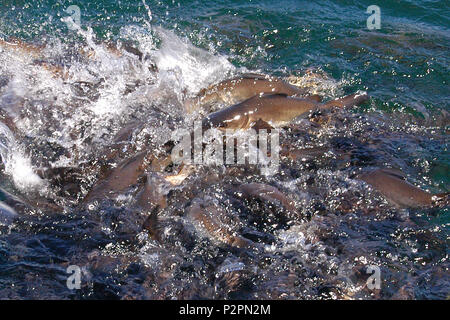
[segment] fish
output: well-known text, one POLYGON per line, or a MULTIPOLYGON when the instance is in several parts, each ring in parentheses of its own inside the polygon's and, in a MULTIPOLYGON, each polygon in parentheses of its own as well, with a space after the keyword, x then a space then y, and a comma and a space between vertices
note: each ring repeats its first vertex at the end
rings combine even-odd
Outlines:
POLYGON ((44 51, 46 48, 46 44, 36 44, 28 43, 16 38, 9 38, 8 40, 4 40, 0 38, 0 48, 7 50, 23 57, 30 58, 33 65, 41 67, 49 72, 53 77, 68 80, 69 74, 64 65, 62 64, 44 60, 44 51))
POLYGON ((324 156, 326 153, 331 151, 331 149, 323 146, 319 147, 306 148, 302 149, 295 149, 290 146, 284 146, 284 147, 281 152, 281 155, 285 157, 295 161, 299 160, 304 161, 308 161, 315 160, 319 158, 324 156))
POLYGON ((10 217, 26 214, 38 210, 46 214, 58 214, 63 212, 64 208, 57 204, 53 202, 48 201, 43 198, 35 199, 37 198, 24 197, 20 197, 12 194, 0 188, 0 197, 2 198, 1 202, 4 206, 5 210, 11 212, 7 215, 10 217))
POLYGON ((201 201, 196 201, 194 200, 192 205, 189 208, 187 212, 187 217, 193 222, 195 227, 207 233, 209 237, 219 242, 221 242, 234 247, 243 248, 253 247, 254 245, 252 241, 243 237, 235 232, 231 226, 221 221, 231 217, 220 207, 201 201))
POLYGON ((138 183, 139 178, 143 176, 147 165, 147 160, 148 152, 143 151, 130 158, 123 161, 116 167, 112 169, 107 173, 105 178, 101 179, 97 182, 86 196, 83 202, 88 202, 94 199, 97 199, 105 197, 109 195, 114 195, 121 192, 126 191, 129 187, 138 183))
MULTIPOLYGON (((265 94, 277 93, 284 94, 288 96, 297 96, 306 95, 307 91, 299 87, 290 84, 279 78, 256 74, 245 74, 235 78, 225 80, 200 91, 196 97, 184 100, 185 112, 191 113, 197 109, 206 106, 210 106, 217 103, 221 103, 234 104, 248 99, 254 96, 265 94)), ((321 97, 314 95, 309 98, 319 102, 321 97)))
POLYGON ((290 215, 295 218, 300 218, 300 215, 294 204, 294 202, 285 195, 277 188, 273 186, 267 184, 261 183, 246 183, 248 184, 243 184, 238 187, 238 192, 242 194, 242 197, 249 199, 259 198, 261 200, 270 202, 276 204, 280 204, 288 213, 290 215))
POLYGON ((68 71, 66 66, 60 63, 53 62, 40 59, 36 59, 33 61, 33 65, 41 67, 45 70, 49 72, 54 78, 59 78, 64 80, 68 80, 69 78, 69 71, 68 71))
POLYGON ((308 112, 315 109, 328 109, 334 107, 342 107, 358 105, 363 103, 368 100, 367 94, 354 94, 324 103, 319 103, 312 100, 301 98, 291 97, 285 94, 266 94, 268 95, 256 96, 229 107, 210 114, 203 119, 202 124, 203 131, 212 128, 239 130, 240 129, 244 130, 252 127, 257 123, 265 123, 269 126, 274 127, 279 127, 287 124, 295 118, 308 112))
MULTIPOLYGON (((99 199, 110 196, 114 196, 129 189, 131 187, 146 181, 144 189, 138 197, 143 199, 149 196, 153 187, 148 184, 152 181, 158 181, 159 184, 166 184, 171 187, 179 185, 191 174, 193 170, 192 166, 182 166, 179 172, 173 175, 167 174, 162 174, 166 168, 172 164, 171 156, 166 154, 156 155, 148 151, 142 151, 133 156, 121 161, 117 166, 107 171, 94 185, 84 199, 83 204, 94 199, 99 199)), ((114 158, 116 151, 112 150, 108 155, 114 158)))
POLYGON ((143 188, 137 195, 136 205, 147 214, 149 214, 142 226, 153 240, 161 241, 161 229, 162 231, 161 221, 158 214, 168 206, 167 198, 170 191, 174 189, 174 185, 165 175, 158 172, 149 172, 147 175, 147 179, 143 188))
POLYGON ((144 187, 137 196, 137 203, 139 207, 145 210, 150 211, 156 207, 163 209, 167 207, 167 200, 166 198, 167 194, 170 190, 170 186, 168 182, 163 178, 161 174, 157 173, 148 173, 146 181, 144 187))
POLYGON ((363 181, 370 185, 384 196, 390 203, 399 208, 421 208, 438 206, 443 204, 448 206, 448 193, 437 194, 433 194, 423 190, 406 181, 403 172, 387 168, 382 168, 380 169, 376 169, 369 172, 358 175, 357 178, 363 181))
POLYGON ((45 49, 45 45, 38 45, 27 43, 16 38, 10 38, 6 40, 0 38, 0 46, 1 48, 17 52, 19 52, 22 54, 27 54, 28 56, 35 57, 40 57, 42 54, 43 49, 45 49))
MULTIPOLYGON (((34 59, 32 62, 34 65, 39 66, 51 73, 53 77, 68 80, 70 76, 66 66, 61 64, 45 60, 44 54, 47 47, 45 44, 36 44, 28 43, 19 39, 11 37, 7 40, 0 38, 0 48, 11 51, 26 57, 34 59)), ((127 41, 122 41, 117 44, 110 42, 103 43, 100 48, 111 58, 119 58, 125 55, 130 55, 134 56, 142 62, 147 61, 148 67, 151 72, 157 72, 157 68, 156 64, 148 59, 148 57, 131 43, 127 41)), ((83 48, 78 51, 79 55, 90 60, 94 60, 98 58, 98 55, 95 49, 88 47, 90 48, 83 48)))
POLYGON ((168 175, 164 177, 165 181, 169 182, 172 186, 177 186, 183 183, 183 181, 191 175, 195 170, 194 166, 190 165, 182 164, 181 168, 180 169, 177 174, 172 175, 168 175))
POLYGON ((162 229, 158 215, 159 207, 155 207, 151 212, 149 216, 147 217, 142 226, 142 229, 146 231, 150 237, 150 238, 159 242, 161 242, 161 234, 160 234, 162 229))

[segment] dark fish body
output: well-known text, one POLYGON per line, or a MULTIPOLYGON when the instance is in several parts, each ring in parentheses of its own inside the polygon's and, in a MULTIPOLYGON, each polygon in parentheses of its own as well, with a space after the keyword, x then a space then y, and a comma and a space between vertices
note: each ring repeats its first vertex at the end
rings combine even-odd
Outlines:
POLYGON ((274 127, 285 125, 295 118, 308 112, 311 110, 320 108, 325 109, 333 107, 339 107, 350 106, 362 103, 368 99, 367 95, 351 95, 322 104, 312 100, 302 98, 290 97, 284 94, 270 94, 272 95, 255 96, 240 103, 218 111, 207 116, 203 121, 203 129, 214 127, 225 129, 247 129, 259 121, 263 121, 274 127))
POLYGON ((0 127, 2 124, 4 125, 12 132, 17 132, 17 128, 13 119, 5 110, 1 109, 0 110, 0 127))
POLYGON ((39 210, 47 214, 63 213, 63 209, 62 207, 54 203, 42 198, 36 199, 19 197, 11 194, 8 192, 0 188, 0 195, 2 198, 0 205, 2 212, 3 217, 9 217, 8 219, 12 218, 18 214, 23 214, 28 212, 33 211, 39 210))
POLYGON ((156 173, 147 175, 147 180, 142 190, 137 196, 137 204, 143 209, 149 211, 156 207, 163 209, 167 207, 167 201, 166 196, 169 189, 169 183, 160 176, 156 173))
POLYGON ((227 214, 222 210, 212 205, 204 205, 199 203, 195 203, 188 209, 187 217, 196 225, 203 229, 209 236, 217 241, 236 247, 242 248, 252 246, 252 242, 249 240, 233 232, 231 227, 220 220, 225 219, 227 214))
POLYGON ((267 184, 259 183, 247 183, 249 184, 244 184, 239 187, 238 191, 242 193, 243 197, 251 199, 258 198, 262 200, 268 201, 275 204, 279 204, 293 217, 299 217, 299 214, 292 200, 291 200, 277 188, 267 184))
POLYGON ((185 102, 186 111, 191 112, 200 107, 206 105, 211 105, 216 103, 223 102, 231 104, 243 101, 257 95, 278 93, 288 95, 286 96, 302 95, 307 94, 305 90, 290 84, 276 77, 267 77, 263 75, 245 75, 240 77, 223 81, 200 91, 196 98, 190 99, 185 102))
POLYGON ((325 147, 319 147, 300 149, 295 149, 287 147, 286 147, 282 150, 281 155, 291 159, 295 161, 299 160, 306 161, 314 160, 323 156, 329 151, 332 149, 325 147))
POLYGON ((133 157, 122 162, 115 168, 110 171, 105 178, 97 182, 85 198, 85 201, 89 201, 95 198, 101 198, 108 195, 127 190, 130 186, 135 185, 140 177, 144 174, 147 154, 146 152, 141 152, 133 157))
POLYGON ((388 169, 379 169, 360 175, 359 178, 369 184, 378 191, 390 202, 399 207, 406 208, 430 207, 435 205, 443 196, 441 195, 434 195, 419 188, 406 181, 401 174, 397 174, 388 169))

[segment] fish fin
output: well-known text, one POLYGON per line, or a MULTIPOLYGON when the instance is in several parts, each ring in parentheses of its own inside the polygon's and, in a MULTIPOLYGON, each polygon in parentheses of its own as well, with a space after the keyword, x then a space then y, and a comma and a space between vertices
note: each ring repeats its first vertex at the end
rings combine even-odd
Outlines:
POLYGON ((270 124, 265 121, 258 119, 252 126, 251 128, 258 132, 258 131, 263 129, 270 130, 274 129, 270 124))
POLYGON ((234 236, 232 240, 231 246, 239 248, 251 248, 255 246, 255 244, 250 240, 242 236, 238 235, 239 236, 234 236))
POLYGON ((122 49, 127 52, 136 56, 142 61, 144 57, 144 54, 130 41, 122 41, 121 46, 122 49))
POLYGON ((328 102, 323 105, 326 108, 337 107, 341 107, 341 108, 345 107, 349 107, 362 104, 368 100, 369 96, 366 94, 352 94, 339 99, 336 99, 328 102))
POLYGON ((238 79, 248 79, 261 80, 265 80, 270 77, 268 76, 263 74, 251 73, 245 73, 235 78, 238 79))
POLYGON ((159 210, 159 206, 156 206, 152 211, 143 224, 142 228, 148 231, 151 238, 158 241, 160 240, 160 229, 158 215, 159 210))
MULTIPOLYGON (((146 164, 145 164, 147 153, 148 152, 145 151, 138 153, 132 157, 125 160, 120 163, 116 168, 123 169, 137 162, 139 164, 135 167, 138 169, 144 169, 146 164)), ((113 170, 110 171, 114 171, 115 167, 113 170)))
POLYGON ((276 97, 289 97, 289 95, 285 93, 266 93, 264 94, 263 94, 259 96, 254 96, 257 97, 263 97, 267 98, 276 97))
POLYGON ((139 121, 133 121, 128 124, 119 130, 114 137, 113 140, 115 143, 132 141, 131 140, 133 136, 133 135, 136 130, 136 128, 140 129, 143 127, 144 123, 139 121))
POLYGON ((320 102, 318 103, 322 102, 322 97, 319 95, 317 94, 313 94, 315 95, 310 95, 303 98, 317 102, 320 102))

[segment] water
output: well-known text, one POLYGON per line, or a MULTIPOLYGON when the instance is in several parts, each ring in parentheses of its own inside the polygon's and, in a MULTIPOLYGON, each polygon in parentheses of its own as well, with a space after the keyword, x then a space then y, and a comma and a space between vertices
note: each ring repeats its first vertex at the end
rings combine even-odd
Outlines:
POLYGON ((448 152, 449 98, 449 9, 446 1, 257 1, 76 1, 2 1, 0 13, 0 38, 15 37, 35 45, 46 44, 45 49, 18 53, 0 49, 0 107, 13 119, 16 128, 0 127, 1 180, 0 199, 20 211, 18 217, 3 208, 0 226, 0 298, 5 299, 98 299, 173 299, 194 298, 262 299, 397 298, 444 299, 449 297, 448 254, 449 209, 397 209, 353 175, 361 168, 389 166, 403 170, 410 182, 433 193, 448 192, 450 156, 448 152), (282 160, 279 174, 266 178, 251 168, 198 167, 180 186, 167 192, 167 208, 159 212, 162 234, 158 242, 142 227, 149 213, 134 205, 141 183, 102 201, 82 201, 102 174, 122 160, 144 149, 158 153, 174 128, 184 127, 197 116, 183 114, 181 101, 209 85, 243 72, 261 72, 295 80, 328 99, 365 89, 373 99, 362 107, 314 115, 294 122, 282 131, 281 142, 290 148, 323 147, 330 151, 303 161, 282 160), (199 229, 186 213, 196 201, 211 204, 232 218, 231 228, 256 244, 252 249, 240 249, 226 245, 199 229), (241 183, 262 182, 276 187, 295 203, 301 219, 283 219, 281 204, 255 199, 243 199, 237 192, 241 183), (381 30, 367 30, 365 9, 373 3, 381 7, 381 30), (72 32, 61 19, 69 15, 64 10, 72 4, 80 6, 81 28, 72 32), (67 288, 67 266, 78 265, 83 271, 80 291, 67 288), (368 265, 380 267, 381 289, 371 291, 366 284, 368 265), (110 45, 128 42, 145 54, 144 60, 130 53, 117 56, 110 45), (127 132, 125 142, 114 140, 117 133, 127 132), (313 70, 314 77, 305 76, 306 70, 313 70))

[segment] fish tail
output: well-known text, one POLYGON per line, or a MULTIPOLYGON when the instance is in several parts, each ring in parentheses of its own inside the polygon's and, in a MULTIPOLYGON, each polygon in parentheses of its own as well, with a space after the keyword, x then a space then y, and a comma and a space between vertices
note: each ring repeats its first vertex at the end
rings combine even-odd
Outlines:
POLYGON ((325 108, 338 107, 349 107, 362 104, 367 101, 370 97, 366 94, 365 93, 361 94, 354 94, 346 96, 342 98, 333 100, 328 102, 324 104, 325 108))
POLYGON ((143 225, 143 229, 147 230, 149 234, 150 237, 154 240, 159 241, 160 239, 160 224, 158 216, 158 211, 159 213, 160 207, 156 206, 152 211, 151 213, 145 221, 143 225))

